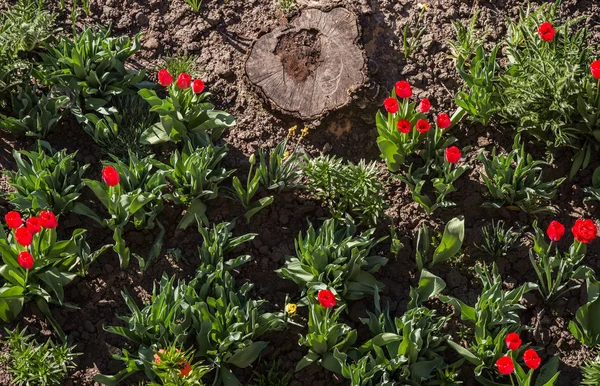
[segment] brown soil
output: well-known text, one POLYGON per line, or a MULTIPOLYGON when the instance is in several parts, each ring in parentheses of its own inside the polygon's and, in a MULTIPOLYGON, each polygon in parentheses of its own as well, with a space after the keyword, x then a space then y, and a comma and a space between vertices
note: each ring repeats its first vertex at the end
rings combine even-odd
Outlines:
POLYGON ((282 36, 275 50, 275 54, 280 57, 284 69, 287 74, 299 83, 304 81, 314 72, 321 62, 320 58, 321 54, 321 46, 319 38, 319 32, 315 30, 301 30, 303 31, 289 33, 282 36))
MULTIPOLYGON (((481 242, 481 226, 502 217, 509 225, 547 224, 551 216, 528 216, 524 213, 481 208, 486 188, 480 182, 476 151, 483 147, 511 148, 512 134, 496 124, 486 128, 466 122, 452 129, 460 144, 472 147, 465 160, 474 167, 459 181, 458 190, 450 198, 458 206, 437 211, 429 218, 412 200, 409 192, 386 172, 376 145, 375 113, 398 79, 410 81, 416 98, 428 97, 434 106, 431 114, 454 111, 453 95, 461 86, 444 41, 453 36, 450 20, 467 21, 475 11, 480 10, 480 26, 491 31, 487 38, 491 45, 505 36, 505 18, 514 19, 523 1, 443 0, 430 3, 426 18, 428 43, 417 50, 409 60, 402 55, 402 29, 407 18, 415 19, 420 11, 415 0, 297 0, 301 4, 344 5, 358 14, 369 65, 370 84, 357 94, 350 105, 316 122, 302 122, 274 112, 256 95, 244 74, 244 64, 254 40, 289 20, 279 11, 277 0, 206 0, 197 15, 181 0, 91 0, 91 18, 80 18, 77 25, 112 24, 114 33, 130 35, 143 31, 143 46, 133 65, 153 71, 165 54, 186 51, 199 55, 205 81, 216 105, 236 116, 238 125, 225 135, 230 149, 226 167, 247 171, 247 157, 259 148, 270 148, 287 135, 287 129, 295 124, 312 128, 302 145, 311 155, 324 151, 352 160, 379 160, 391 207, 388 212, 405 247, 377 276, 386 285, 382 298, 383 304, 389 303, 392 314, 401 315, 406 308, 410 285, 415 285, 417 270, 414 262, 415 232, 423 221, 439 229, 452 217, 463 213, 466 220, 465 254, 458 262, 434 270, 449 284, 446 292, 473 305, 481 288, 471 269, 484 255, 472 245, 481 242)), ((179 248, 187 259, 181 263, 162 257, 143 276, 134 268, 122 271, 112 250, 101 257, 86 278, 76 280, 65 292, 66 301, 79 305, 80 309, 54 309, 56 317, 81 354, 77 369, 64 385, 93 385, 92 377, 97 373, 112 374, 122 369, 122 363, 111 358, 114 348, 130 347, 126 341, 104 331, 103 326, 123 324, 116 316, 128 312, 120 292, 127 289, 141 305, 163 273, 189 279, 196 269, 196 249, 201 237, 191 228, 186 232, 175 230, 181 208, 168 206, 159 218, 167 228, 164 250, 179 248)), ((255 258, 239 272, 239 279, 255 282, 255 296, 266 299, 272 309, 282 309, 286 294, 297 297, 297 286, 281 279, 272 271, 282 265, 285 255, 294 254, 294 237, 307 228, 307 222, 327 216, 323 207, 297 190, 276 196, 275 203, 256 215, 248 227, 240 220, 235 233, 254 232, 259 234, 245 251, 255 258)), ((562 372, 557 385, 578 385, 580 380, 579 366, 594 354, 573 339, 566 326, 585 299, 585 291, 576 291, 549 307, 534 293, 528 295, 522 322, 532 328, 522 337, 540 350, 543 359, 560 354, 562 372)), ((598 217, 597 204, 584 203, 582 188, 591 185, 591 171, 599 165, 596 158, 588 169, 562 185, 554 202, 562 211, 554 218, 569 225, 578 217, 598 217)), ((92 165, 86 177, 99 178, 103 154, 72 118, 64 120, 60 129, 47 140, 56 148, 79 150, 78 160, 92 165)), ((271 343, 262 355, 262 360, 280 360, 283 369, 291 372, 306 351, 297 344, 299 329, 295 328, 267 336, 271 343)), ((507 288, 536 278, 528 260, 527 237, 509 256, 496 260, 507 288)), ((600 43, 600 6, 596 0, 564 0, 560 8, 565 16, 587 15, 585 23, 591 35, 590 44, 600 43)), ((65 219, 61 231, 68 234, 78 227, 86 228, 93 248, 112 242, 111 232, 73 214, 65 219)), ((294 375, 295 385, 312 386, 349 383, 313 365, 294 375)), ((243 208, 223 198, 210 202, 209 215, 211 222, 228 221, 243 214, 243 208)), ((0 169, 15 169, 11 150, 31 147, 32 139, 0 138, 0 169)), ((129 230, 125 236, 133 253, 146 254, 156 232, 129 230)), ((547 179, 568 175, 572 151, 559 151, 546 173, 547 179)), ((26 308, 21 322, 48 336, 51 332, 40 312, 33 307, 26 308)), ((371 305, 366 301, 352 305, 347 321, 355 326, 371 305)), ((600 242, 591 243, 585 263, 600 269, 600 242)), ((249 384, 253 369, 235 370, 243 384, 249 384)), ((465 385, 473 385, 472 369, 466 365, 461 374, 465 385)), ((542 149, 530 143, 527 149, 540 158, 544 153, 542 149)), ((0 385, 10 384, 6 371, 0 366, 0 385)), ((11 209, 7 202, 0 200, 0 217, 11 209)), ((70 14, 57 10, 66 24, 70 14)), ((5 178, 0 177, 0 189, 6 192, 5 178)), ((122 385, 135 385, 138 379, 133 377, 122 385)), ((381 253, 388 253, 385 245, 380 247, 381 253)))

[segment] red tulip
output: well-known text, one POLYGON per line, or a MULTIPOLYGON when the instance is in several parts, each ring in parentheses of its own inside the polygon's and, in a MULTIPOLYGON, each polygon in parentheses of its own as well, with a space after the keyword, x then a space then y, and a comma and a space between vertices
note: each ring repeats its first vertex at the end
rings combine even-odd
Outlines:
POLYGON ((600 60, 595 60, 597 61, 592 62, 590 66, 590 69, 592 74, 594 78, 600 80, 600 60))
POLYGON ((322 290, 318 292, 318 300, 323 308, 333 308, 336 304, 336 300, 334 294, 329 290, 322 290))
POLYGON ((459 161, 462 156, 461 152, 459 148, 455 146, 451 146, 446 149, 445 154, 446 159, 449 163, 453 164, 459 161))
POLYGON ((437 116, 437 126, 442 129, 445 129, 451 126, 451 122, 450 118, 447 113, 443 113, 437 116))
POLYGON ((549 224, 549 225, 546 232, 548 236, 551 240, 555 242, 560 240, 562 237, 565 231, 565 227, 559 222, 555 220, 549 224))
POLYGON ((597 231, 596 227, 593 221, 588 219, 588 220, 577 219, 572 229, 573 234, 575 239, 580 242, 587 244, 589 243, 596 237, 597 231))
POLYGON ((530 348, 531 349, 528 349, 524 352, 523 359, 527 367, 534 370, 538 368, 539 367, 541 363, 541 359, 535 350, 530 348))
POLYGON ((398 110, 399 107, 398 102, 395 98, 386 98, 384 101, 384 107, 388 113, 395 114, 398 110))
POLYGON ((10 229, 15 229, 19 228, 22 224, 22 219, 20 213, 19 213, 15 211, 9 211, 5 216, 5 220, 7 224, 10 229))
POLYGON ((398 81, 395 86, 396 96, 400 98, 409 98, 412 96, 412 92, 411 87, 409 83, 405 81, 398 81))
POLYGON ((185 73, 181 73, 178 78, 177 81, 177 87, 181 89, 186 89, 190 87, 191 81, 191 77, 189 74, 185 73))
POLYGON ((189 376, 190 371, 191 373, 192 368, 189 362, 185 362, 182 367, 178 376, 181 377, 189 376))
POLYGON ((405 119, 403 119, 398 121, 397 126, 398 130, 402 133, 407 134, 409 133, 411 129, 411 125, 409 121, 405 119))
POLYGON ((30 245, 31 244, 33 239, 33 235, 31 233, 28 229, 24 227, 21 227, 15 230, 15 238, 17 242, 21 245, 26 247, 30 245))
POLYGON ((428 121, 423 119, 419 119, 421 120, 418 120, 415 127, 420 133, 425 133, 430 130, 430 125, 428 121))
POLYGON ((545 22, 540 25, 538 29, 538 33, 542 40, 547 41, 547 42, 553 40, 555 33, 555 31, 551 23, 547 22, 545 22))
POLYGON ((40 232, 42 227, 41 225, 41 221, 39 218, 35 217, 31 217, 26 220, 26 228, 34 235, 40 232))
POLYGON ((55 216, 53 212, 47 211, 42 211, 39 216, 41 224, 41 226, 47 229, 52 229, 57 227, 58 223, 55 216))
POLYGON ((102 173, 102 177, 104 181, 108 186, 113 187, 119 184, 120 180, 120 178, 119 174, 115 168, 111 166, 107 166, 103 169, 102 173))
POLYGON ((23 268, 28 270, 32 268, 34 264, 34 260, 32 256, 29 252, 25 251, 19 253, 17 261, 19 265, 23 268))
POLYGON ((418 109, 421 113, 426 113, 430 110, 431 106, 431 104, 427 97, 421 100, 419 104, 418 109))
POLYGON ((511 374, 514 370, 514 364, 510 356, 502 356, 496 361, 496 365, 498 370, 501 374, 506 375, 511 374))
POLYGON ((203 81, 199 79, 197 79, 192 82, 192 89, 194 93, 198 94, 202 93, 205 87, 205 85, 203 81))
POLYGON ((506 344, 509 350, 513 351, 518 349, 521 345, 522 341, 520 337, 517 333, 513 332, 507 335, 505 339, 506 344))
POLYGON ((161 69, 158 73, 158 81, 162 86, 166 87, 170 86, 173 82, 173 78, 171 74, 165 69, 161 69))

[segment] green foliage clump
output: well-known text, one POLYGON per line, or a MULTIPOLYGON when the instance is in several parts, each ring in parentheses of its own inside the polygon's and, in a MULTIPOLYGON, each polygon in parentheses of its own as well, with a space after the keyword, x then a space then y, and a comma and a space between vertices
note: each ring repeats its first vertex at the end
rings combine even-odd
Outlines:
POLYGON ((524 144, 519 145, 520 136, 516 136, 512 152, 505 154, 496 154, 495 147, 489 159, 484 155, 483 149, 479 152, 478 159, 483 163, 484 171, 481 176, 493 200, 483 205, 488 207, 497 208, 507 206, 511 209, 522 210, 527 213, 533 213, 556 212, 556 208, 546 204, 556 195, 557 187, 564 182, 566 178, 560 178, 554 181, 544 182, 542 178, 542 166, 548 164, 544 161, 534 160, 532 156, 526 153, 524 144))
POLYGON ((12 385, 23 386, 31 385, 44 386, 58 386, 62 385, 69 371, 76 367, 74 361, 75 357, 79 354, 73 352, 75 346, 68 346, 67 343, 55 344, 50 338, 43 344, 38 343, 33 337, 33 335, 26 335, 26 327, 20 331, 16 329, 12 331, 5 328, 7 334, 4 342, 8 347, 8 355, 1 359, 8 365, 8 370, 12 377, 12 385))
POLYGON ((101 27, 87 28, 73 38, 63 36, 54 44, 46 44, 46 50, 40 53, 43 61, 42 68, 37 75, 46 85, 53 85, 76 101, 75 106, 71 110, 78 116, 83 115, 82 111, 95 111, 106 114, 105 106, 110 102, 114 96, 133 89, 144 77, 144 71, 129 70, 125 66, 125 62, 140 49, 140 34, 136 35, 133 39, 126 37, 110 37, 111 30, 101 27))
POLYGON ((284 278, 291 280, 299 286, 303 294, 307 294, 322 286, 335 290, 343 300, 355 300, 377 293, 383 288, 383 284, 376 280, 373 274, 389 261, 385 257, 371 254, 372 249, 385 238, 377 240, 372 237, 376 229, 369 230, 357 235, 355 225, 349 217, 343 220, 327 219, 317 231, 311 224, 305 236, 299 235, 295 242, 296 250, 296 256, 287 256, 285 265, 277 272, 284 278))
POLYGON ((12 108, 16 116, 7 116, 0 113, 0 125, 5 130, 14 133, 37 137, 44 140, 50 132, 54 129, 62 117, 61 109, 65 107, 68 102, 68 98, 64 96, 54 97, 49 97, 35 87, 25 86, 19 88, 18 93, 12 93, 12 108))
POLYGON ((35 213, 41 210, 50 210, 57 214, 65 214, 72 210, 77 205, 76 201, 79 197, 84 186, 82 177, 90 165, 80 165, 74 160, 78 152, 69 154, 64 150, 58 152, 51 148, 47 142, 38 142, 38 148, 36 152, 20 151, 13 151, 13 156, 17 165, 17 171, 7 171, 3 172, 8 176, 8 184, 16 190, 9 193, 8 198, 12 205, 19 210, 35 213))
POLYGON ((170 168, 167 177, 173 186, 173 191, 164 197, 171 200, 178 204, 185 204, 188 208, 178 227, 184 229, 195 220, 209 224, 205 214, 206 208, 206 201, 214 199, 218 196, 221 183, 233 173, 220 165, 227 154, 227 147, 211 145, 195 148, 188 142, 181 153, 176 150, 170 157, 170 168))
POLYGON ((493 219, 491 224, 486 225, 482 228, 483 242, 481 245, 474 245, 479 249, 485 252, 490 256, 496 258, 503 256, 505 256, 519 238, 521 236, 521 232, 513 230, 513 227, 507 228, 505 227, 505 223, 502 219, 496 222, 493 219))
POLYGON ((385 190, 382 183, 377 179, 378 172, 374 162, 367 164, 363 159, 357 164, 350 162, 345 163, 341 158, 322 155, 312 159, 307 159, 302 171, 307 178, 305 189, 310 193, 325 202, 332 216, 337 219, 342 219, 347 213, 362 223, 369 225, 377 224, 387 206, 385 202, 385 190))
POLYGON ((262 364, 263 370, 254 372, 254 375, 250 386, 287 386, 291 385, 292 377, 290 373, 284 372, 280 369, 279 361, 275 361, 271 362, 266 362, 262 364))
POLYGON ((148 147, 142 143, 142 138, 145 131, 157 121, 158 115, 150 111, 150 107, 139 95, 131 93, 123 93, 113 98, 112 102, 113 106, 109 110, 110 115, 97 115, 93 113, 89 113, 85 115, 85 119, 84 129, 101 148, 105 153, 117 156, 122 159, 127 158, 130 152, 141 158, 147 156, 150 151, 148 147))
POLYGON ((591 386, 595 386, 600 384, 600 355, 593 360, 587 361, 581 368, 583 379, 581 385, 591 386))
POLYGON ((32 68, 32 63, 19 54, 30 52, 38 48, 57 31, 53 26, 55 17, 41 7, 43 2, 32 0, 18 0, 16 4, 12 5, 4 12, 0 14, 0 99, 5 99, 4 94, 15 86, 28 81, 28 75, 32 68))
POLYGON ((505 41, 507 64, 504 72, 500 79, 500 91, 503 107, 502 115, 508 120, 515 123, 517 130, 533 136, 551 146, 568 146, 577 147, 581 145, 585 132, 581 132, 575 122, 577 118, 577 100, 583 89, 583 79, 588 75, 592 52, 587 43, 586 28, 581 28, 572 33, 571 29, 581 19, 571 20, 561 25, 556 24, 559 2, 547 6, 542 6, 532 11, 529 6, 524 10, 520 9, 518 22, 508 22, 508 33, 505 41), (538 26, 544 22, 551 22, 555 29, 555 35, 552 41, 546 42, 538 36, 538 26))

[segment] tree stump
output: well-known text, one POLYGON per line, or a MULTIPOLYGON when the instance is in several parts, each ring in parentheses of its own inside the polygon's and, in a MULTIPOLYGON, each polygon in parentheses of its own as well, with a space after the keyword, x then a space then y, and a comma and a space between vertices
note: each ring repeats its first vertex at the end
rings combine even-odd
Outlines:
POLYGON ((284 113, 304 119, 316 119, 347 104, 351 99, 350 93, 366 81, 366 57, 363 50, 359 45, 359 28, 356 16, 345 8, 339 7, 326 11, 314 8, 305 9, 287 25, 278 27, 256 41, 246 63, 246 73, 250 80, 273 106, 284 113))

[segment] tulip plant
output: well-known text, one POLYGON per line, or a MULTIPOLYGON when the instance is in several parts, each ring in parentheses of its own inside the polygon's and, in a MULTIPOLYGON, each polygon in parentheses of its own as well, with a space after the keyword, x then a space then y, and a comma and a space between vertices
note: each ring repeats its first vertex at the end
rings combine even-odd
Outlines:
POLYGON ((350 301, 360 299, 368 295, 373 295, 377 293, 383 288, 383 284, 376 280, 373 275, 388 261, 385 257, 371 254, 371 250, 378 244, 383 241, 385 237, 377 240, 372 237, 376 229, 371 229, 356 236, 356 227, 350 217, 342 221, 327 219, 317 231, 311 224, 305 236, 299 235, 295 242, 296 248, 296 256, 287 256, 284 266, 277 271, 281 277, 288 279, 299 285, 303 295, 307 294, 324 285, 335 290, 344 301, 350 301))
POLYGON ((464 239, 464 218, 462 216, 451 219, 446 225, 441 239, 438 243, 434 238, 430 236, 430 230, 424 223, 418 231, 417 239, 416 258, 417 266, 420 272, 425 267, 430 268, 435 264, 447 261, 460 253, 464 239), (435 250, 431 254, 429 249, 435 246, 435 250))
POLYGON ((589 275, 586 279, 587 301, 576 311, 575 320, 569 321, 569 329, 572 335, 584 345, 588 347, 597 347, 600 343, 600 321, 598 317, 600 310, 600 281, 597 281, 594 275, 589 275))
POLYGON ((66 149, 58 152, 51 148, 47 142, 40 141, 36 152, 18 151, 14 149, 13 154, 17 167, 17 172, 8 171, 4 173, 8 175, 8 182, 15 191, 11 192, 8 197, 12 205, 19 210, 35 213, 40 210, 50 210, 58 214, 64 214, 83 205, 76 202, 84 185, 82 177, 90 165, 80 165, 74 161, 77 153, 67 154, 66 149))
POLYGON ((193 349, 189 349, 184 352, 180 351, 173 343, 167 347, 159 349, 153 356, 154 362, 151 370, 156 374, 158 379, 160 379, 161 383, 151 383, 147 386, 158 386, 162 385, 177 386, 203 386, 202 378, 205 374, 209 373, 211 369, 207 366, 203 366, 199 363, 193 363, 193 359, 195 353, 193 349))
MULTIPOLYGON (((521 347, 522 341, 518 333, 513 332, 506 335, 505 342, 509 352, 498 358, 495 363, 498 373, 502 375, 510 378, 510 386, 532 386, 534 377, 535 370, 539 368, 542 361, 536 351, 532 348, 521 347), (521 357, 528 371, 524 369, 518 362, 517 357, 521 357)), ((541 369, 537 375, 535 385, 538 386, 553 386, 557 380, 559 375, 558 368, 559 362, 557 357, 552 357, 541 369)), ((489 384, 500 385, 509 385, 508 383, 491 383, 485 379, 475 377, 483 385, 489 384)))
POLYGON ((125 61, 141 48, 139 33, 132 39, 128 37, 110 37, 110 29, 102 28, 87 28, 72 38, 63 35, 56 44, 47 43, 45 52, 39 53, 43 60, 42 69, 37 75, 45 84, 55 86, 63 91, 76 99, 76 104, 71 108, 77 110, 96 111, 102 113, 107 113, 103 108, 111 101, 112 97, 132 88, 140 83, 144 77, 144 72, 126 69, 125 61))
POLYGON ((306 336, 300 335, 299 345, 308 347, 308 352, 298 363, 296 367, 297 372, 314 363, 318 363, 325 368, 336 373, 341 373, 340 365, 334 356, 334 352, 339 352, 343 353, 349 350, 355 342, 357 338, 357 331, 342 323, 337 322, 346 305, 341 305, 336 308, 337 303, 336 298, 334 293, 323 286, 321 289, 317 289, 317 297, 314 292, 307 295, 309 312, 308 329, 306 336))
POLYGON ((384 107, 387 113, 387 119, 381 111, 377 113, 376 120, 378 135, 377 144, 387 164, 389 170, 393 172, 398 171, 404 164, 407 158, 416 153, 419 145, 422 141, 426 142, 426 147, 421 157, 427 160, 434 156, 437 149, 442 149, 451 145, 454 139, 442 141, 442 133, 452 125, 452 119, 444 113, 438 115, 435 129, 431 130, 426 114, 432 106, 427 97, 418 103, 410 101, 412 90, 410 84, 405 81, 399 81, 392 92, 391 96, 384 101, 384 107))
POLYGON ((68 240, 57 241, 57 232, 58 222, 53 212, 43 211, 37 216, 30 216, 24 221, 20 213, 12 211, 5 216, 8 232, 0 224, 0 254, 2 258, 0 273, 5 280, 0 290, 0 319, 6 322, 11 322, 19 315, 25 303, 35 300, 38 307, 46 316, 63 340, 64 334, 50 312, 49 304, 67 305, 64 301, 64 289, 80 272, 84 272, 86 267, 93 261, 81 259, 83 257, 96 258, 100 252, 92 255, 83 255, 80 250, 86 230, 77 228, 68 240))
POLYGON ((254 169, 256 162, 256 157, 253 153, 249 158, 250 168, 246 183, 246 187, 243 186, 240 180, 237 176, 233 176, 232 183, 231 196, 241 202, 246 210, 245 217, 248 224, 251 217, 266 207, 272 204, 274 199, 272 196, 263 197, 253 202, 251 202, 253 198, 256 194, 260 185, 261 174, 260 174, 259 169, 254 169))
POLYGON ((556 212, 556 208, 547 204, 556 194, 557 189, 566 179, 560 178, 553 181, 544 182, 542 178, 542 167, 548 163, 533 159, 533 157, 525 152, 524 144, 520 143, 520 136, 516 135, 512 151, 505 155, 501 154, 497 155, 494 147, 490 158, 486 157, 482 149, 479 153, 478 158, 484 166, 484 172, 481 176, 493 200, 483 205, 488 207, 497 208, 504 206, 512 210, 521 210, 527 213, 551 213, 556 212))
POLYGON ((414 170, 412 163, 405 175, 395 175, 410 188, 414 201, 421 205, 429 215, 438 208, 443 207, 450 207, 455 205, 455 203, 446 199, 447 195, 455 191, 454 183, 471 167, 467 165, 456 166, 466 149, 461 150, 455 146, 450 146, 443 151, 439 151, 435 157, 426 161, 425 165, 414 170), (431 184, 435 197, 435 201, 423 190, 429 187, 426 183, 431 184), (435 177, 429 179, 428 176, 435 173, 435 177))
POLYGON ((547 301, 551 301, 580 286, 576 279, 585 279, 594 270, 581 264, 586 254, 587 246, 596 236, 597 230, 592 220, 584 220, 578 219, 572 229, 574 240, 567 252, 561 252, 555 243, 562 239, 566 227, 557 221, 552 221, 545 232, 550 240, 550 245, 546 241, 542 230, 538 228, 535 222, 533 226, 535 234, 533 239, 534 246, 530 253, 530 260, 538 277, 539 291, 547 301), (552 251, 554 245, 554 254, 552 251))
POLYGON ((168 141, 177 142, 183 142, 193 141, 196 135, 207 135, 213 142, 220 138, 224 129, 235 125, 235 119, 225 111, 214 110, 214 106, 207 101, 211 93, 204 92, 205 86, 203 81, 199 79, 193 80, 189 74, 185 73, 179 74, 175 82, 173 77, 165 68, 158 72, 158 81, 160 85, 167 88, 167 97, 163 99, 155 91, 148 89, 143 89, 138 92, 151 106, 151 111, 156 112, 160 118, 160 122, 148 128, 142 137, 142 143, 149 144, 156 144, 168 141))
POLYGON ((476 266, 475 271, 483 285, 482 292, 473 308, 455 297, 441 296, 441 300, 452 305, 461 315, 461 319, 472 323, 476 327, 473 339, 466 348, 453 341, 448 342, 450 346, 466 360, 475 365, 475 376, 479 379, 495 379, 495 374, 492 370, 493 364, 502 354, 502 339, 508 332, 518 330, 520 323, 518 311, 526 308, 519 303, 525 293, 537 288, 534 283, 526 283, 509 291, 503 291, 502 286, 502 279, 498 271, 498 267, 494 264, 491 269, 485 266, 481 267, 476 266))
POLYGON ((46 95, 35 87, 26 86, 19 88, 18 93, 11 94, 12 100, 12 109, 17 116, 7 116, 0 113, 0 127, 10 132, 45 139, 48 135, 57 125, 62 117, 62 109, 68 104, 68 98, 64 96, 52 97, 46 95))
POLYGON ((160 222, 156 220, 157 215, 163 210, 162 194, 166 184, 167 167, 150 156, 140 160, 131 152, 128 165, 114 158, 114 163, 104 162, 105 166, 102 171, 103 182, 87 179, 85 181, 86 185, 92 190, 106 209, 110 217, 105 219, 101 218, 87 207, 77 210, 79 214, 88 216, 104 226, 108 227, 112 230, 115 243, 113 248, 118 255, 122 269, 127 267, 130 260, 130 252, 123 237, 123 229, 132 219, 134 226, 138 229, 152 229, 156 223, 161 228, 147 261, 138 257, 143 271, 148 263, 159 255, 161 249, 164 232, 164 228, 160 222))
POLYGON ((225 169, 221 164, 227 153, 227 147, 211 145, 195 148, 188 142, 181 153, 177 149, 171 156, 167 177, 173 186, 173 191, 164 197, 178 204, 186 204, 186 211, 178 225, 178 229, 186 229, 194 220, 199 224, 209 224, 205 214, 207 201, 218 197, 221 183, 229 177, 233 172, 225 169))

